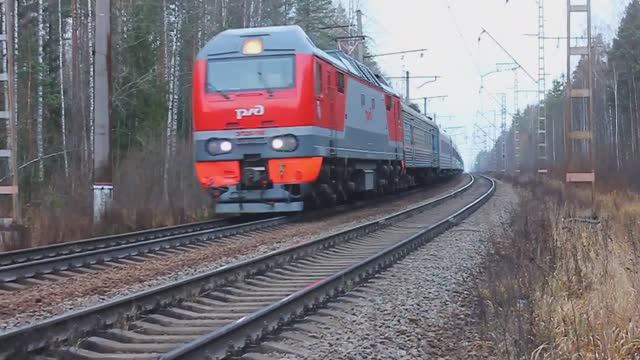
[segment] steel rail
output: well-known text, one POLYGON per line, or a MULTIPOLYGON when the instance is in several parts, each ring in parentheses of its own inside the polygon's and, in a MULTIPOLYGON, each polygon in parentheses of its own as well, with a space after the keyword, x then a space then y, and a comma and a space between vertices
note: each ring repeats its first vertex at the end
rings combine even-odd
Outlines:
POLYGON ((494 194, 496 186, 494 180, 482 176, 491 182, 489 190, 471 203, 447 218, 422 230, 410 237, 385 250, 297 292, 215 331, 200 337, 160 357, 164 360, 183 359, 222 359, 251 343, 257 343, 261 338, 313 309, 320 307, 331 299, 338 297, 367 279, 387 268, 424 244, 430 241, 466 218, 481 206, 494 194))
POLYGON ((131 321, 155 310, 166 308, 203 293, 285 264, 352 239, 389 227, 393 224, 438 205, 467 191, 476 182, 472 176, 470 181, 463 187, 436 198, 373 221, 363 224, 284 249, 241 262, 225 266, 209 272, 193 276, 179 281, 127 296, 88 308, 54 317, 41 322, 0 334, 0 359, 10 358, 27 354, 54 344, 72 344, 98 329, 108 328, 120 323, 131 321))
POLYGON ((287 215, 255 221, 174 235, 168 235, 148 240, 127 243, 111 247, 54 257, 6 266, 0 268, 0 284, 41 275, 112 261, 132 256, 145 254, 149 252, 163 250, 191 244, 195 244, 220 238, 283 224, 289 220, 287 215))

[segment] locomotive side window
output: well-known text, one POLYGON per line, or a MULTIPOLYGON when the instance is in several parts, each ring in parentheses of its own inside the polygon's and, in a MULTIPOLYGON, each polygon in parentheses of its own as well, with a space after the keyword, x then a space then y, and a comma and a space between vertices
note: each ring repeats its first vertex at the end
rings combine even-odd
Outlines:
POLYGON ((389 95, 385 95, 385 106, 387 111, 390 111, 392 107, 392 103, 391 98, 389 95))
POLYGON ((375 100, 373 97, 371 100, 371 109, 375 109, 375 100))
POLYGON ((344 74, 340 72, 337 72, 337 91, 344 94, 344 83, 345 81, 344 74))
POLYGON ((317 95, 321 95, 323 87, 322 84, 322 64, 318 62, 317 64, 316 62, 315 81, 315 94, 317 95))
POLYGON ((361 105, 364 106, 365 104, 365 95, 363 94, 361 94, 361 105))

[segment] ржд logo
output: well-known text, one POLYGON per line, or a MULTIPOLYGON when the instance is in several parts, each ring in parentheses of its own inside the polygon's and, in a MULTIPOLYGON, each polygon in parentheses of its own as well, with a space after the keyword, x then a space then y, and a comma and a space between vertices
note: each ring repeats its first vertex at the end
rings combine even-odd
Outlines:
POLYGON ((247 109, 241 108, 235 109, 236 114, 236 118, 239 120, 247 116, 259 116, 264 115, 265 110, 263 105, 255 105, 254 107, 247 109))

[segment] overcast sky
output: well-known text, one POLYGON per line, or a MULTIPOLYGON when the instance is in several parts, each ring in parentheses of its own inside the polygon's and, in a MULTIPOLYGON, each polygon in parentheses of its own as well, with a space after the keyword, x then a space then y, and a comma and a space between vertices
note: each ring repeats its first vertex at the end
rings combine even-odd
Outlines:
MULTIPOLYGON (((537 90, 537 37, 524 35, 537 33, 538 7, 536 0, 476 0, 358 0, 363 13, 363 27, 370 40, 373 54, 427 48, 422 57, 420 53, 382 57, 376 59, 387 76, 400 76, 408 69, 414 76, 439 75, 442 79, 418 88, 426 81, 417 79, 411 81, 411 99, 427 96, 448 95, 445 100, 435 99, 429 102, 428 112, 437 112, 438 122, 445 127, 465 127, 449 131, 456 137, 467 165, 471 164, 478 149, 474 146, 472 135, 473 124, 477 122, 486 127, 488 122, 477 116, 477 110, 499 111, 498 95, 491 96, 486 93, 507 93, 508 113, 514 113, 514 74, 510 70, 485 77, 484 92, 480 93, 480 75, 497 69, 495 63, 512 63, 511 59, 486 35, 477 41, 483 27, 502 44, 534 79, 530 79, 524 71, 518 70, 519 86, 520 90, 537 90)), ((614 35, 624 10, 630 0, 592 0, 594 29, 609 39, 614 35)), ((566 41, 547 40, 546 45, 547 86, 566 71, 566 41)), ((566 36, 566 0, 545 0, 546 36, 566 36)), ((536 100, 536 93, 519 93, 520 109, 536 100)), ((397 80, 394 84, 399 91, 404 92, 404 83, 397 80)), ((492 121, 494 115, 490 112, 489 116, 492 121)), ((573 0, 576 5, 582 0, 573 0)))

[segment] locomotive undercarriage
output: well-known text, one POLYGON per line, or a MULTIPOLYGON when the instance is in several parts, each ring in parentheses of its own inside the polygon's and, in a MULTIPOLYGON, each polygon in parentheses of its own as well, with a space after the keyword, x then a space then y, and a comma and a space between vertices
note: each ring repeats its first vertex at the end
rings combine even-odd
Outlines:
POLYGON ((305 199, 305 208, 319 208, 381 195, 395 193, 417 185, 428 184, 437 178, 436 173, 429 170, 415 171, 408 171, 403 174, 401 161, 370 161, 339 159, 325 159, 321 173, 313 187, 311 193, 305 199))
POLYGON ((442 175, 431 169, 408 169, 403 173, 401 161, 371 161, 351 159, 325 158, 320 172, 316 181, 312 183, 290 184, 273 184, 269 179, 265 160, 261 159, 243 161, 241 166, 242 178, 239 184, 223 188, 211 189, 217 199, 216 211, 220 213, 266 212, 297 212, 307 209, 328 207, 357 200, 394 193, 416 186, 431 183, 442 175))

